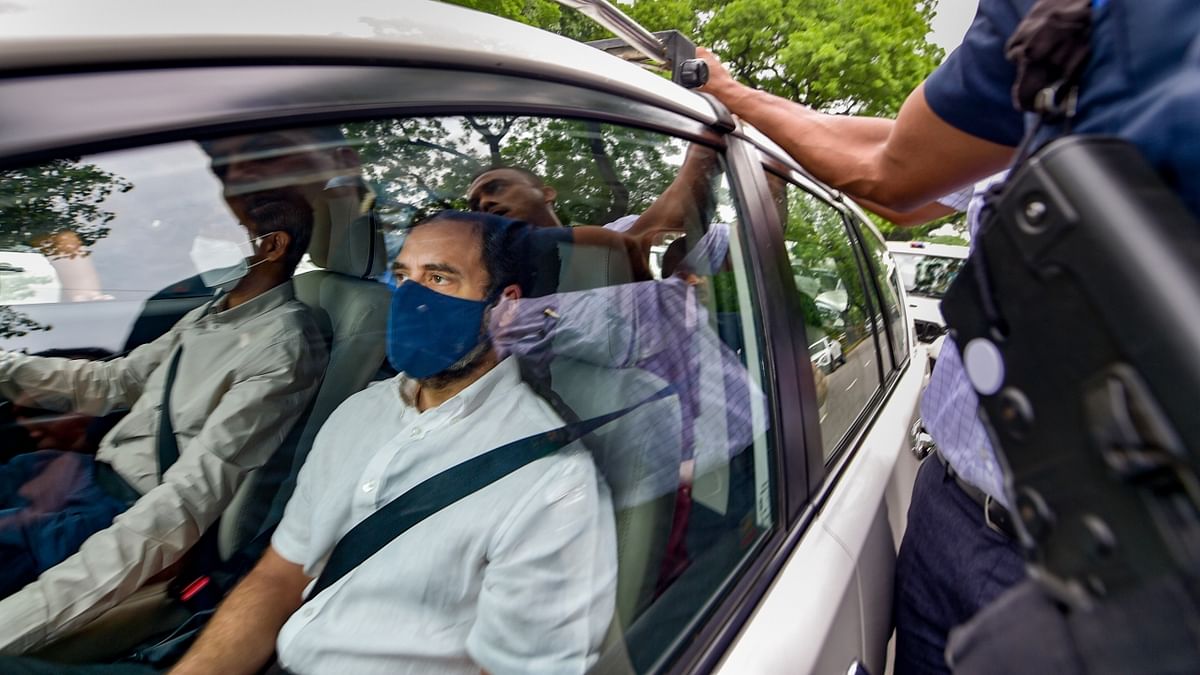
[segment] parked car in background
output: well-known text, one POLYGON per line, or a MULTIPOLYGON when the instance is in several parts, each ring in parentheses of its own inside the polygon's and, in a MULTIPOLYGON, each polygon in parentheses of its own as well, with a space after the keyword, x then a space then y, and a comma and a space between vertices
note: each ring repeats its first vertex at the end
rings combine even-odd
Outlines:
POLYGON ((932 360, 936 360, 946 332, 946 325, 940 309, 940 301, 968 257, 969 250, 967 246, 908 241, 904 242, 888 242, 888 249, 896 263, 907 294, 908 308, 913 321, 917 340, 927 345, 932 360))
MULTIPOLYGON (((891 628, 892 571, 916 468, 908 434, 926 365, 908 320, 943 289, 962 258, 942 252, 936 260, 895 258, 859 207, 813 179, 781 149, 707 98, 598 50, 515 22, 435 2, 359 0, 250 12, 239 2, 126 0, 117 12, 110 3, 36 3, 0 21, 0 210, 10 186, 35 176, 48 202, 72 204, 37 214, 43 230, 75 233, 100 285, 91 300, 21 304, 10 298, 0 308, 0 349, 97 348, 117 354, 166 330, 179 316, 211 299, 218 271, 250 246, 224 201, 213 147, 236 137, 247 148, 239 161, 297 163, 313 152, 335 153, 353 181, 331 181, 314 207, 314 237, 306 264, 295 276, 298 297, 316 312, 330 340, 331 360, 314 410, 298 423, 300 439, 277 464, 298 467, 325 414, 374 379, 384 365, 388 251, 412 221, 447 207, 463 207, 472 176, 494 164, 523 165, 557 189, 557 211, 564 225, 601 225, 648 208, 676 179, 691 147, 714 157, 702 192, 712 197, 672 232, 693 244, 728 225, 728 252, 691 282, 703 310, 690 318, 750 377, 755 392, 724 390, 719 369, 712 386, 754 424, 741 445, 695 466, 689 517, 675 519, 676 488, 645 497, 610 475, 618 514, 617 614, 596 672, 844 673, 855 664, 882 675, 891 628), (680 545, 674 567, 664 564, 670 538, 680 545)), ((149 583, 121 605, 41 648, 40 656, 67 661, 109 659, 176 627, 181 615, 160 583, 149 583)), ((559 290, 619 287, 634 280, 609 260, 569 247, 560 251, 559 290)), ((275 497, 255 475, 219 522, 222 553, 233 554, 275 497)), ((652 373, 641 373, 578 406, 582 417, 628 406, 634 393, 661 383, 652 373)), ((587 368, 563 368, 550 374, 559 394, 598 391, 587 368)), ((26 247, 21 220, 0 219, 0 241, 26 247)), ((692 364, 706 376, 718 362, 696 351, 692 364)), ((617 467, 636 485, 648 471, 630 464, 617 467)), ((275 187, 297 187, 301 178, 284 178, 275 187)), ((615 313, 610 328, 618 335, 623 326, 615 313)), ((656 269, 665 249, 652 249, 656 269)))
POLYGON ((826 373, 831 373, 846 362, 840 342, 825 336, 810 345, 809 349, 812 362, 826 373))

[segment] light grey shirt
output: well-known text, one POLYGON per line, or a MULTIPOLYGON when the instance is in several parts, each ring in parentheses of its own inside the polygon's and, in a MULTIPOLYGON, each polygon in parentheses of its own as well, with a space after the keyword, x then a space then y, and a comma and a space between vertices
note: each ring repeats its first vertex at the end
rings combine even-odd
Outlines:
MULTIPOLYGON (((293 673, 417 674, 436 673, 583 673, 594 663, 613 614, 617 563, 614 519, 609 491, 586 451, 577 443, 536 461, 467 496, 418 523, 310 601, 287 621, 276 640, 280 663, 293 673)), ((508 358, 443 404, 420 413, 401 392, 413 383, 402 376, 376 384, 344 401, 320 430, 271 545, 283 558, 303 566, 306 575, 318 578, 335 543, 356 524, 427 478, 508 442, 563 426, 551 407, 521 381, 515 359, 508 358)))
POLYGON ((85 623, 122 600, 181 557, 225 509, 248 472, 262 465, 279 445, 315 393, 327 361, 326 344, 308 307, 297 301, 290 280, 232 309, 224 310, 225 297, 188 313, 168 333, 120 358, 104 362, 28 356, 11 352, 0 354, 0 393, 52 410, 70 410, 98 416, 128 406, 130 413, 103 438, 96 459, 108 463, 143 496, 107 528, 87 539, 79 551, 0 604, 0 652, 15 653, 30 649, 85 623), (181 344, 183 349, 172 394, 172 419, 180 450, 180 458, 159 478, 156 440, 168 359, 181 344))

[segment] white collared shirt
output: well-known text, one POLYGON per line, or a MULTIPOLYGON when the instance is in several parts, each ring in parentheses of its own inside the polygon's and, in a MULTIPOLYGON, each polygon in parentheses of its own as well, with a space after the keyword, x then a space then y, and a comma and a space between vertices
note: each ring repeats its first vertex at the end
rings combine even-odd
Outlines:
MULTIPOLYGON (((594 662, 613 613, 616 572, 615 531, 610 494, 587 452, 577 444, 530 464, 422 521, 305 605, 286 622, 276 642, 281 665, 295 673, 479 673, 582 673, 594 662)), ((336 542, 357 523, 425 479, 505 443, 561 426, 561 418, 520 379, 515 359, 507 359, 450 400, 421 414, 403 401, 400 389, 409 383, 403 376, 371 386, 340 405, 321 429, 271 545, 282 557, 303 566, 306 574, 317 578, 336 542)))

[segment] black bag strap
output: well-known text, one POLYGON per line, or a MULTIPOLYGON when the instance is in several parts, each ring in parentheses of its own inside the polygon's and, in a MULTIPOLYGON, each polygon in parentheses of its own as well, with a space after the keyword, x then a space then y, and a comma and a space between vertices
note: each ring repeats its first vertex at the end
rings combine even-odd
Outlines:
POLYGON ((163 475, 178 459, 180 453, 171 418, 171 394, 177 373, 179 363, 183 348, 181 343, 172 356, 166 375, 159 418, 159 424, 157 440, 157 450, 160 482, 163 475))
POLYGON ((668 385, 641 402, 613 412, 516 440, 461 463, 427 479, 398 497, 358 524, 338 541, 306 601, 312 599, 408 530, 433 514, 526 465, 550 454, 638 408, 674 393, 674 386, 668 385))

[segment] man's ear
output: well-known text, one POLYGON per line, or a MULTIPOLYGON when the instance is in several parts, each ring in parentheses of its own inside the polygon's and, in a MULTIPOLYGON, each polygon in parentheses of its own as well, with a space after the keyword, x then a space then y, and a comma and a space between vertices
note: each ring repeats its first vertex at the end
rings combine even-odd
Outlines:
POLYGON ((276 231, 269 234, 260 240, 259 248, 260 254, 264 260, 275 262, 281 261, 286 257, 287 251, 290 246, 292 239, 291 235, 284 231, 276 231))
POLYGON ((557 197, 557 191, 551 186, 546 185, 541 188, 544 198, 545 203, 549 204, 553 204, 557 197))
POLYGON ((522 294, 520 286, 517 284, 510 284, 504 288, 501 294, 503 297, 509 300, 516 300, 521 298, 522 294))

